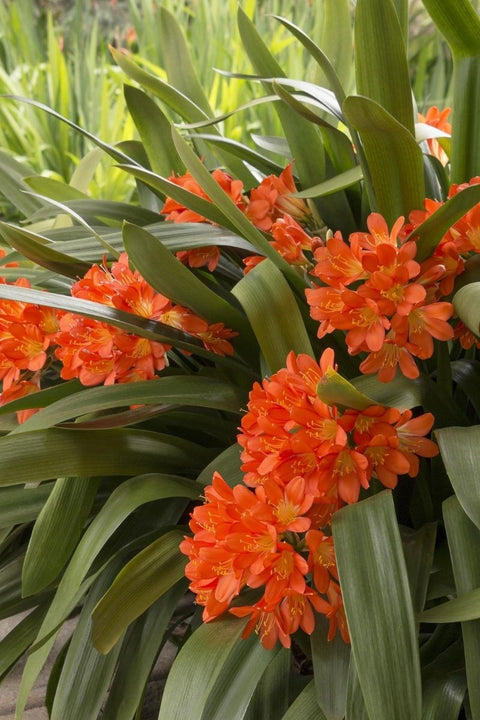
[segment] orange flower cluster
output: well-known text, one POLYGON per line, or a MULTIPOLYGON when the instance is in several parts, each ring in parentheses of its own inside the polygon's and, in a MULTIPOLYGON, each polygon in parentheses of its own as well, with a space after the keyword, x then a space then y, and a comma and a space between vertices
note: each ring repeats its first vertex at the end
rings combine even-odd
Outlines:
MULTIPOLYGON (((480 203, 478 203, 456 222, 451 226, 435 249, 434 254, 420 265, 423 273, 433 275, 438 274, 435 287, 435 298, 439 299, 453 292, 455 279, 464 271, 467 260, 474 255, 480 254, 480 203)), ((424 210, 412 211, 409 216, 409 223, 404 230, 410 234, 410 238, 414 238, 416 228, 435 212, 444 203, 437 201, 426 199, 424 203, 424 210)), ((476 344, 480 348, 479 340, 458 320, 454 328, 454 336, 465 350, 476 344)), ((480 184, 480 176, 472 178, 468 183, 452 185, 449 190, 448 200, 470 186, 480 184)))
POLYGON ((420 375, 414 357, 425 359, 431 357, 434 348, 432 338, 449 341, 453 336, 453 330, 448 321, 454 311, 450 302, 436 302, 446 270, 440 259, 421 264, 414 260, 417 249, 416 242, 405 238, 404 217, 398 218, 390 233, 383 217, 373 212, 367 219, 368 233, 358 232, 350 235, 349 244, 345 243, 340 232, 329 238, 324 246, 317 248, 314 255, 316 264, 311 273, 326 285, 305 290, 311 316, 320 322, 318 333, 320 338, 337 329, 346 331, 346 340, 350 354, 369 353, 360 365, 361 372, 368 374, 378 373, 379 381, 388 382, 395 376, 398 365, 405 376, 412 379, 420 375), (355 289, 348 288, 355 282, 355 289))
MULTIPOLYGON (((59 375, 65 380, 77 378, 86 386, 131 382, 151 379, 168 364, 167 353, 171 346, 131 334, 100 321, 71 313, 21 302, 0 300, 0 378, 2 382, 1 405, 40 389, 40 370, 55 357, 63 364, 59 375)), ((238 334, 224 327, 223 323, 210 324, 186 308, 172 303, 169 299, 154 290, 137 272, 129 268, 127 256, 124 252, 109 270, 105 265, 95 265, 71 287, 72 296, 93 301, 163 323, 186 332, 202 341, 205 348, 222 356, 234 354, 230 340, 238 334)), ((35 411, 30 410, 17 414, 21 423, 35 411)), ((24 287, 31 287, 27 280, 19 279, 13 284, 24 287)))
MULTIPOLYGON (((40 388, 40 372, 47 362, 47 351, 55 341, 58 324, 56 310, 15 301, 0 300, 0 379, 2 383, 2 391, 0 395, 0 405, 36 391, 40 388)), ((29 410, 17 414, 20 422, 24 421, 35 411, 29 410)), ((30 287, 30 283, 25 279, 19 279, 12 284, 21 287, 30 287)), ((0 277, 0 281, 3 285, 6 281, 0 277)))
MULTIPOLYGON (((60 375, 64 380, 78 377, 84 385, 110 384, 152 379, 157 371, 163 369, 167 363, 167 352, 171 346, 134 335, 110 325, 66 312, 60 319, 60 331, 56 336, 56 356, 64 364, 60 375)), ((202 340, 204 346, 220 355, 233 355, 233 349, 229 341, 236 333, 224 327, 222 323, 211 325, 186 308, 172 303, 168 298, 157 292, 146 282, 138 272, 130 270, 126 253, 122 253, 121 257, 110 267, 94 265, 83 278, 73 285, 71 291, 73 296, 101 303, 143 317, 155 320, 184 331, 202 340)))
MULTIPOLYGON (((292 163, 283 170, 279 176, 271 175, 264 178, 258 187, 252 189, 248 198, 243 192, 243 182, 234 180, 225 172, 217 169, 211 175, 237 206, 251 221, 259 229, 272 234, 273 238, 272 245, 291 264, 305 266, 309 264, 302 250, 312 250, 312 239, 297 222, 308 219, 310 212, 305 202, 301 199, 294 196, 296 189, 292 171, 292 163)), ((219 262, 220 252, 216 246, 209 246, 190 250, 185 250, 175 253, 181 262, 194 268, 205 266, 212 272, 219 262)), ((162 212, 167 220, 175 222, 209 222, 206 218, 168 197, 165 202, 162 212)), ((172 175, 169 180, 196 195, 210 201, 210 199, 189 172, 179 177, 172 175)), ((252 256, 245 259, 246 273, 262 260, 263 256, 252 256)))
POLYGON ((386 486, 393 489, 400 474, 417 475, 419 463, 418 456, 432 457, 438 453, 436 444, 425 438, 433 423, 433 415, 427 414, 412 419, 412 412, 373 405, 362 411, 350 409, 343 412, 321 401, 316 391, 319 382, 334 362, 333 351, 327 349, 318 363, 308 356, 289 354, 286 367, 253 387, 238 439, 242 449, 244 483, 230 488, 217 472, 205 492, 206 502, 193 511, 190 527, 195 536, 185 538, 181 545, 182 552, 190 557, 185 571, 199 604, 204 606, 203 620, 210 621, 226 610, 240 617, 250 616, 244 632, 245 638, 255 627, 265 648, 272 648, 278 640, 286 647, 290 646, 290 637, 299 627, 311 634, 315 625, 314 610, 330 619, 329 639, 333 637, 338 628, 344 640, 349 641, 341 597, 332 538, 329 528, 333 512, 343 504, 357 502, 361 487, 367 488, 373 476, 386 486), (230 607, 244 587, 263 592, 252 605, 230 607))

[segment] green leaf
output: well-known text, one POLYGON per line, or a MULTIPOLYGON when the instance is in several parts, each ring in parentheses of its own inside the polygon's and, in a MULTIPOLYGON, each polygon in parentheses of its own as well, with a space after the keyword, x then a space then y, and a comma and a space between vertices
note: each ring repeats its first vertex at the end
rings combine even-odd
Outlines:
POLYGON ((464 511, 476 526, 480 529, 480 495, 479 488, 480 478, 478 474, 480 446, 480 425, 470 427, 447 427, 436 431, 435 435, 439 446, 442 459, 456 495, 464 511))
POLYGON ((176 583, 184 577, 184 571, 187 559, 179 550, 179 545, 185 535, 179 528, 166 533, 145 548, 124 566, 111 585, 95 607, 92 614, 93 623, 92 642, 95 648, 103 654, 107 654, 118 641, 126 628, 176 583))
POLYGON ((305 198, 309 198, 329 195, 340 190, 350 187, 363 178, 363 172, 361 166, 358 165, 335 176, 315 186, 300 192, 296 193, 295 197, 305 198))
POLYGON ((279 651, 278 647, 273 652, 263 649, 255 633, 244 641, 240 637, 245 621, 227 617, 210 623, 202 624, 193 634, 185 644, 176 659, 169 673, 160 709, 159 720, 184 720, 185 716, 192 720, 241 720, 263 672, 279 651))
POLYGON ((66 397, 71 394, 77 392, 83 387, 78 380, 73 380, 60 383, 59 385, 49 387, 35 393, 35 400, 30 396, 26 396, 6 404, 0 408, 0 414, 15 412, 19 410, 26 409, 33 407, 38 408, 42 408, 47 406, 56 401, 66 397))
POLYGON ((423 699, 423 709, 422 720, 458 720, 462 709, 467 685, 463 670, 451 671, 448 675, 443 674, 434 678, 429 678, 425 684, 423 699))
POLYGON ((242 393, 232 384, 212 377, 179 375, 161 377, 151 380, 128 384, 121 384, 82 389, 81 391, 56 402, 33 416, 11 433, 12 435, 50 427, 66 420, 112 408, 146 404, 185 405, 222 410, 229 412, 238 413, 244 399, 242 393))
POLYGON ((0 642, 0 678, 3 679, 7 673, 33 642, 46 612, 47 604, 43 602, 19 622, 0 642))
POLYGON ((170 122, 156 104, 143 91, 125 84, 124 91, 127 106, 141 138, 151 167, 154 172, 169 177, 173 172, 180 173, 184 171, 183 164, 170 140, 170 122))
POLYGON ((49 247, 45 238, 29 230, 22 228, 17 228, 6 223, 0 222, 0 234, 5 241, 23 255, 34 262, 56 273, 73 278, 84 275, 89 268, 87 264, 49 247))
POLYGON ((131 720, 141 703, 143 698, 147 682, 172 615, 185 591, 185 584, 180 582, 175 585, 164 595, 141 617, 135 622, 127 632, 118 661, 118 667, 115 674, 102 715, 102 720, 131 720))
POLYGON ((401 527, 401 533, 402 541, 412 598, 413 609, 415 613, 421 612, 424 608, 427 592, 434 556, 436 536, 436 523, 431 523, 423 526, 417 530, 405 527, 401 527))
POLYGON ((375 404, 375 401, 362 393, 351 383, 340 375, 337 371, 332 368, 328 368, 319 382, 317 386, 317 395, 324 403, 332 405, 341 405, 348 408, 353 408, 361 411, 375 404))
POLYGON ((240 469, 241 462, 240 457, 240 446, 236 443, 227 448, 204 468, 198 477, 197 482, 203 486, 211 484, 214 471, 219 472, 227 484, 233 487, 238 484, 242 483, 243 477, 243 473, 240 469))
POLYGON ((123 230, 125 247, 130 258, 140 273, 154 288, 168 297, 173 301, 188 307, 211 323, 223 321, 228 327, 236 329, 246 335, 251 334, 245 319, 239 311, 206 286, 159 241, 144 229, 125 222, 123 230))
POLYGON ((476 620, 480 619, 480 588, 479 587, 469 592, 464 593, 458 597, 430 608, 424 611, 418 615, 418 621, 428 623, 441 623, 462 622, 476 620))
POLYGON ((251 271, 233 288, 232 292, 239 300, 246 313, 271 372, 275 372, 285 365, 286 358, 289 352, 313 354, 309 338, 294 295, 285 279, 272 262, 264 260, 251 271))
POLYGON ((414 136, 414 116, 409 71, 407 62, 406 49, 398 15, 392 0, 358 0, 355 12, 355 57, 357 92, 373 100, 414 136))
MULTIPOLYGON (((180 477, 156 474, 149 474, 131 478, 115 489, 84 534, 63 576, 36 639, 43 640, 55 630, 73 608, 78 596, 83 595, 82 584, 93 562, 111 536, 131 513, 144 504, 165 498, 178 497, 196 498, 198 492, 194 483, 180 477)), ((17 708, 17 717, 21 718, 29 693, 47 657, 55 638, 52 637, 34 650, 27 661, 19 693, 17 708)))
POLYGON ((404 557, 391 492, 386 491, 359 503, 345 507, 335 513, 332 523, 340 581, 356 667, 370 720, 421 719, 421 682, 417 640, 410 591, 404 557))
POLYGON ((57 480, 34 525, 25 557, 22 573, 22 592, 24 596, 32 595, 42 590, 54 581, 66 564, 78 541, 93 504, 97 492, 99 480, 86 477, 64 477, 57 480))
POLYGON ((32 169, 18 162, 2 151, 0 151, 0 186, 3 194, 13 206, 26 216, 28 216, 32 214, 42 207, 42 203, 28 194, 29 186, 25 183, 24 178, 32 174, 32 169))
MULTIPOLYGON (((324 53, 342 84, 343 88, 348 88, 351 83, 353 72, 353 37, 351 17, 351 7, 348 0, 325 0, 323 10, 323 21, 320 39, 319 43, 324 53)), ((323 71, 317 79, 318 84, 324 85, 324 78, 335 93, 340 102, 342 102, 331 72, 326 64, 309 46, 305 45, 323 71)))
POLYGON ((464 182, 480 173, 480 141, 476 121, 480 107, 479 93, 480 87, 480 21, 477 10, 469 0, 462 0, 446 3, 441 0, 425 0, 424 4, 438 28, 447 40, 453 54, 453 92, 452 105, 454 109, 452 128, 451 159, 451 182, 458 183, 464 182))
POLYGON ((62 720, 70 715, 78 720, 89 720, 98 716, 113 675, 121 648, 121 643, 106 656, 101 654, 93 647, 90 636, 92 625, 91 614, 96 602, 110 581, 119 563, 118 558, 105 569, 90 590, 69 644, 56 689, 52 709, 50 715, 51 720, 62 720))
POLYGON ((455 311, 458 316, 474 335, 480 336, 480 308, 479 304, 480 298, 480 282, 472 282, 459 289, 455 294, 452 301, 455 311))
POLYGON ((467 358, 451 362, 452 378, 457 385, 471 402, 477 415, 480 416, 480 361, 467 358))
POLYGON ((326 720, 325 716, 320 708, 316 699, 316 691, 314 681, 312 680, 297 697, 287 712, 283 715, 281 720, 297 720, 300 718, 303 720, 326 720))
POLYGON ((37 487, 8 487, 0 488, 0 528, 9 528, 15 525, 30 522, 36 518, 47 500, 53 488, 53 484, 49 483, 45 483, 37 487))
POLYGON ((346 706, 347 682, 350 658, 350 645, 344 642, 339 632, 331 641, 327 640, 329 623, 327 618, 317 614, 316 618, 315 629, 310 638, 317 701, 324 713, 327 720, 342 720, 345 714, 346 706))
POLYGON ((411 236, 416 238, 417 246, 416 260, 420 262, 431 256, 442 238, 452 225, 480 201, 480 185, 473 185, 466 188, 449 199, 431 215, 417 228, 412 232, 411 236))
POLYGON ((350 96, 344 101, 343 110, 347 118, 357 130, 362 141, 366 164, 360 155, 364 177, 367 183, 370 178, 377 204, 377 209, 386 219, 389 224, 393 224, 400 215, 407 217, 411 210, 421 208, 425 197, 422 153, 412 134, 378 103, 366 97, 350 96))
POLYGON ((199 470, 211 457, 211 452, 193 443, 170 436, 149 431, 125 429, 105 430, 76 430, 55 428, 0 438, 0 485, 6 486, 43 481, 65 476, 132 475, 145 472, 155 472, 160 467, 167 472, 199 470), (28 453, 24 452, 28 445, 28 453))
POLYGON ((212 357, 213 354, 205 350, 197 340, 191 336, 161 323, 130 313, 118 310, 102 304, 78 298, 70 298, 62 295, 25 288, 1 285, 0 290, 0 298, 36 304, 42 306, 52 307, 95 319, 120 328, 128 332, 157 341, 175 345, 180 348, 202 355, 212 357))
MULTIPOLYGON (((443 503, 443 513, 457 592, 461 595, 474 589, 480 587, 480 531, 471 521, 465 513, 456 497, 452 496, 443 503)), ((480 658, 480 620, 473 620, 462 623, 462 630, 468 686, 469 700, 472 716, 476 720, 480 717, 480 688, 477 681, 480 658)))
POLYGON ((354 659, 352 655, 351 655, 347 685, 346 711, 345 720, 369 720, 362 692, 359 681, 354 659))
POLYGON ((282 717, 288 707, 289 685, 289 680, 291 669, 291 652, 283 647, 275 656, 263 673, 254 693, 245 716, 245 720, 257 720, 261 718, 265 720, 277 720, 282 717))

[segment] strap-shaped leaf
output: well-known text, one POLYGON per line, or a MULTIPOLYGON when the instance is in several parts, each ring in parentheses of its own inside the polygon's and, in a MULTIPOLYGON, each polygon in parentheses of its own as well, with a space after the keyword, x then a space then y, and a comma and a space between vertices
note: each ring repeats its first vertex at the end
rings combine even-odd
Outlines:
MULTIPOLYGON (((121 484, 111 495, 104 506, 96 516, 82 538, 63 576, 36 639, 43 640, 54 632, 70 611, 82 589, 82 583, 96 557, 110 537, 126 518, 139 507, 149 502, 171 497, 185 497, 193 499, 197 496, 197 490, 193 483, 179 477, 155 474, 151 474, 132 478, 121 484)), ((27 661, 19 692, 16 717, 21 718, 30 691, 46 659, 54 641, 54 636, 36 648, 27 661)))
POLYGON ((64 477, 57 480, 34 525, 26 554, 22 572, 22 591, 24 596, 32 595, 42 590, 54 581, 68 561, 78 541, 93 504, 97 491, 99 482, 98 478, 78 477, 64 477))
POLYGON ((471 282, 458 290, 453 297, 453 304, 456 314, 471 331, 475 336, 480 336, 480 282, 471 282))
POLYGON ((184 405, 216 409, 234 413, 238 413, 244 399, 243 394, 233 384, 210 377, 181 375, 160 377, 154 380, 127 384, 120 384, 83 389, 79 392, 59 400, 33 416, 11 433, 12 435, 47 428, 64 421, 108 409, 133 405, 184 405))
POLYGON ((1 640, 0 647, 0 679, 2 680, 16 662, 25 652, 35 639, 42 621, 45 615, 47 607, 47 603, 43 602, 25 617, 1 640))
POLYGON ((452 105, 454 109, 453 114, 451 154, 451 181, 456 183, 468 181, 472 177, 480 173, 480 140, 476 120, 480 111, 480 20, 471 0, 458 0, 454 2, 445 2, 441 0, 425 0, 424 5, 451 48, 454 62, 452 105))
MULTIPOLYGON (((465 513, 456 497, 452 496, 443 503, 443 513, 457 592, 461 595, 476 588, 480 587, 480 530, 471 521, 465 513)), ((480 663, 480 619, 462 623, 462 630, 469 695, 469 701, 473 719, 480 717, 480 688, 477 680, 480 663)))
POLYGON ((312 679, 297 697, 290 707, 288 711, 283 715, 281 720, 296 720, 301 717, 304 720, 327 720, 319 706, 316 697, 316 693, 314 681, 312 679))
POLYGON ((157 290, 179 304, 187 306, 211 323, 224 322, 226 326, 236 330, 248 337, 251 333, 245 318, 237 308, 227 302, 203 283, 184 265, 156 238, 146 230, 126 222, 123 231, 125 247, 132 261, 142 276, 157 290))
POLYGON ((244 716, 245 720, 256 720, 260 718, 264 720, 278 720, 287 710, 289 703, 289 684, 291 669, 291 652, 283 647, 275 656, 265 670, 255 690, 248 708, 247 714, 244 716))
POLYGON ((89 265, 78 260, 50 247, 42 236, 24 228, 18 228, 5 222, 0 222, 0 234, 5 241, 23 255, 34 262, 56 273, 72 278, 83 276, 89 268, 89 265))
POLYGON ((286 358, 289 352, 313 354, 309 338, 295 297, 286 280, 277 268, 269 260, 264 260, 245 276, 233 289, 233 294, 238 298, 248 317, 258 342, 271 372, 275 372, 285 365, 286 358))
POLYGON ((358 93, 372 99, 414 136, 414 115, 405 43, 402 34, 399 18, 392 0, 358 0, 355 12, 355 58, 357 89, 358 93))
POLYGON ((391 492, 386 491, 362 502, 342 508, 333 516, 333 530, 339 574, 354 657, 360 683, 370 720, 402 720, 406 717, 416 720, 421 718, 421 681, 417 639, 411 598, 405 562, 391 492))
POLYGON ((362 141, 366 164, 361 159, 365 182, 371 182, 376 200, 378 210, 391 225, 401 215, 407 217, 411 210, 422 208, 425 195, 422 153, 412 133, 401 124, 378 103, 366 97, 350 96, 344 102, 343 109, 346 116, 359 133, 362 141))
POLYGON ((448 427, 438 430, 435 434, 440 450, 441 456, 457 498, 466 514, 475 525, 480 529, 480 496, 479 487, 480 479, 478 470, 480 462, 480 425, 469 427, 448 427))
POLYGON ((131 720, 142 703, 146 685, 160 648, 164 640, 164 635, 173 613, 185 591, 184 583, 178 583, 164 595, 141 617, 128 629, 122 648, 115 674, 102 715, 102 720, 131 720))
POLYGON ((156 472, 160 466, 165 472, 178 472, 199 471, 211 458, 213 453, 197 444, 168 435, 150 431, 126 429, 104 430, 100 432, 93 430, 77 430, 54 428, 0 438, 0 485, 5 486, 40 482, 54 478, 71 475, 87 477, 105 475, 127 476, 145 472, 156 472), (28 453, 24 452, 27 443, 28 453))
POLYGON ((145 548, 124 566, 95 607, 92 614, 93 623, 92 642, 95 648, 103 654, 108 654, 129 625, 175 584, 183 578, 187 558, 179 552, 179 545, 185 534, 179 529, 173 529, 145 548))
POLYGON ((347 681, 350 661, 351 647, 346 643, 338 632, 332 640, 327 640, 329 623, 325 617, 317 615, 315 629, 310 638, 317 701, 328 720, 343 720, 346 708, 347 681))
POLYGON ((188 640, 177 657, 170 671, 164 693, 158 720, 184 720, 185 716, 193 720, 238 720, 242 719, 263 672, 279 651, 279 647, 272 651, 265 650, 259 642, 257 636, 253 634, 246 640, 241 640, 240 636, 245 623, 229 617, 201 625, 188 640))
POLYGON ((170 122, 165 116, 156 103, 152 100, 141 90, 125 84, 124 93, 128 108, 141 138, 151 167, 154 172, 169 177, 173 172, 182 173, 184 168, 182 163, 170 140, 170 122))

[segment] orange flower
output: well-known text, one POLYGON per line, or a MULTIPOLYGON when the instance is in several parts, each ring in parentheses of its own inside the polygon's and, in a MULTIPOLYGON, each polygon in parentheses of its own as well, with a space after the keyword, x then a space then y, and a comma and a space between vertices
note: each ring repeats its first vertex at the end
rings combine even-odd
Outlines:
MULTIPOLYGON (((212 222, 171 198, 167 197, 162 212, 166 217, 166 220, 178 223, 195 222, 212 222)), ((236 205, 243 211, 246 206, 245 199, 243 195, 243 183, 239 180, 235 180, 223 170, 217 169, 212 172, 212 177, 229 196, 236 205)), ((212 201, 189 172, 185 174, 177 177, 173 175, 168 178, 171 182, 198 196, 211 202, 212 201)))
POLYGON ((249 203, 245 213, 255 226, 267 232, 271 230, 274 222, 285 214, 299 221, 305 220, 310 214, 308 207, 303 200, 294 196, 297 191, 293 177, 292 163, 283 170, 279 176, 271 175, 263 179, 259 186, 251 190, 249 203))
POLYGON ((180 251, 176 252, 176 257, 185 265, 187 265, 193 268, 198 268, 206 265, 209 271, 213 272, 217 266, 220 258, 220 249, 216 246, 208 246, 180 251))
MULTIPOLYGON (((439 129, 446 133, 451 134, 452 128, 447 119, 451 112, 451 108, 444 108, 441 112, 436 105, 428 108, 426 117, 419 113, 418 116, 419 121, 427 124, 439 129)), ((431 154, 439 160, 444 165, 448 165, 449 159, 447 155, 436 138, 429 138, 427 141, 428 146, 431 154)))

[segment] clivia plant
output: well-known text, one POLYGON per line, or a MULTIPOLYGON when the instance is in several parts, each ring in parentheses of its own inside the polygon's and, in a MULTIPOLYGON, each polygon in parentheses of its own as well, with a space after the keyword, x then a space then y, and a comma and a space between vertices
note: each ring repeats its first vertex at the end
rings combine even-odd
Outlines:
MULTIPOLYGON (((288 18, 275 18, 318 65, 323 85, 286 77, 245 12, 238 10, 239 33, 253 69, 247 79, 258 84, 259 99, 279 115, 283 137, 256 137, 256 149, 224 136, 195 74, 181 30, 167 11, 160 9, 168 81, 148 72, 127 53, 111 50, 129 80, 124 96, 140 138, 112 146, 59 117, 105 150, 137 182, 137 202, 98 201, 67 185, 42 183, 42 178, 11 178, 20 201, 29 186, 36 206, 23 226, 0 223, 5 248, 0 289, 0 354, 2 433, 0 440, 1 613, 30 612, 0 645, 0 671, 4 675, 27 653, 15 717, 21 718, 31 689, 64 620, 75 611, 79 624, 57 659, 46 701, 52 719, 139 718, 144 690, 156 658, 169 638, 180 646, 166 682, 158 718, 363 720, 480 718, 480 617, 479 370, 480 136, 476 123, 480 72, 480 20, 470 0, 424 0, 423 4, 449 45, 454 59, 453 110, 434 108, 419 118, 411 92, 407 59, 408 1, 357 0, 354 13, 355 92, 350 92, 321 48, 288 18)), ((348 54, 353 44, 348 1, 325 2, 327 22, 340 31, 348 54)))

